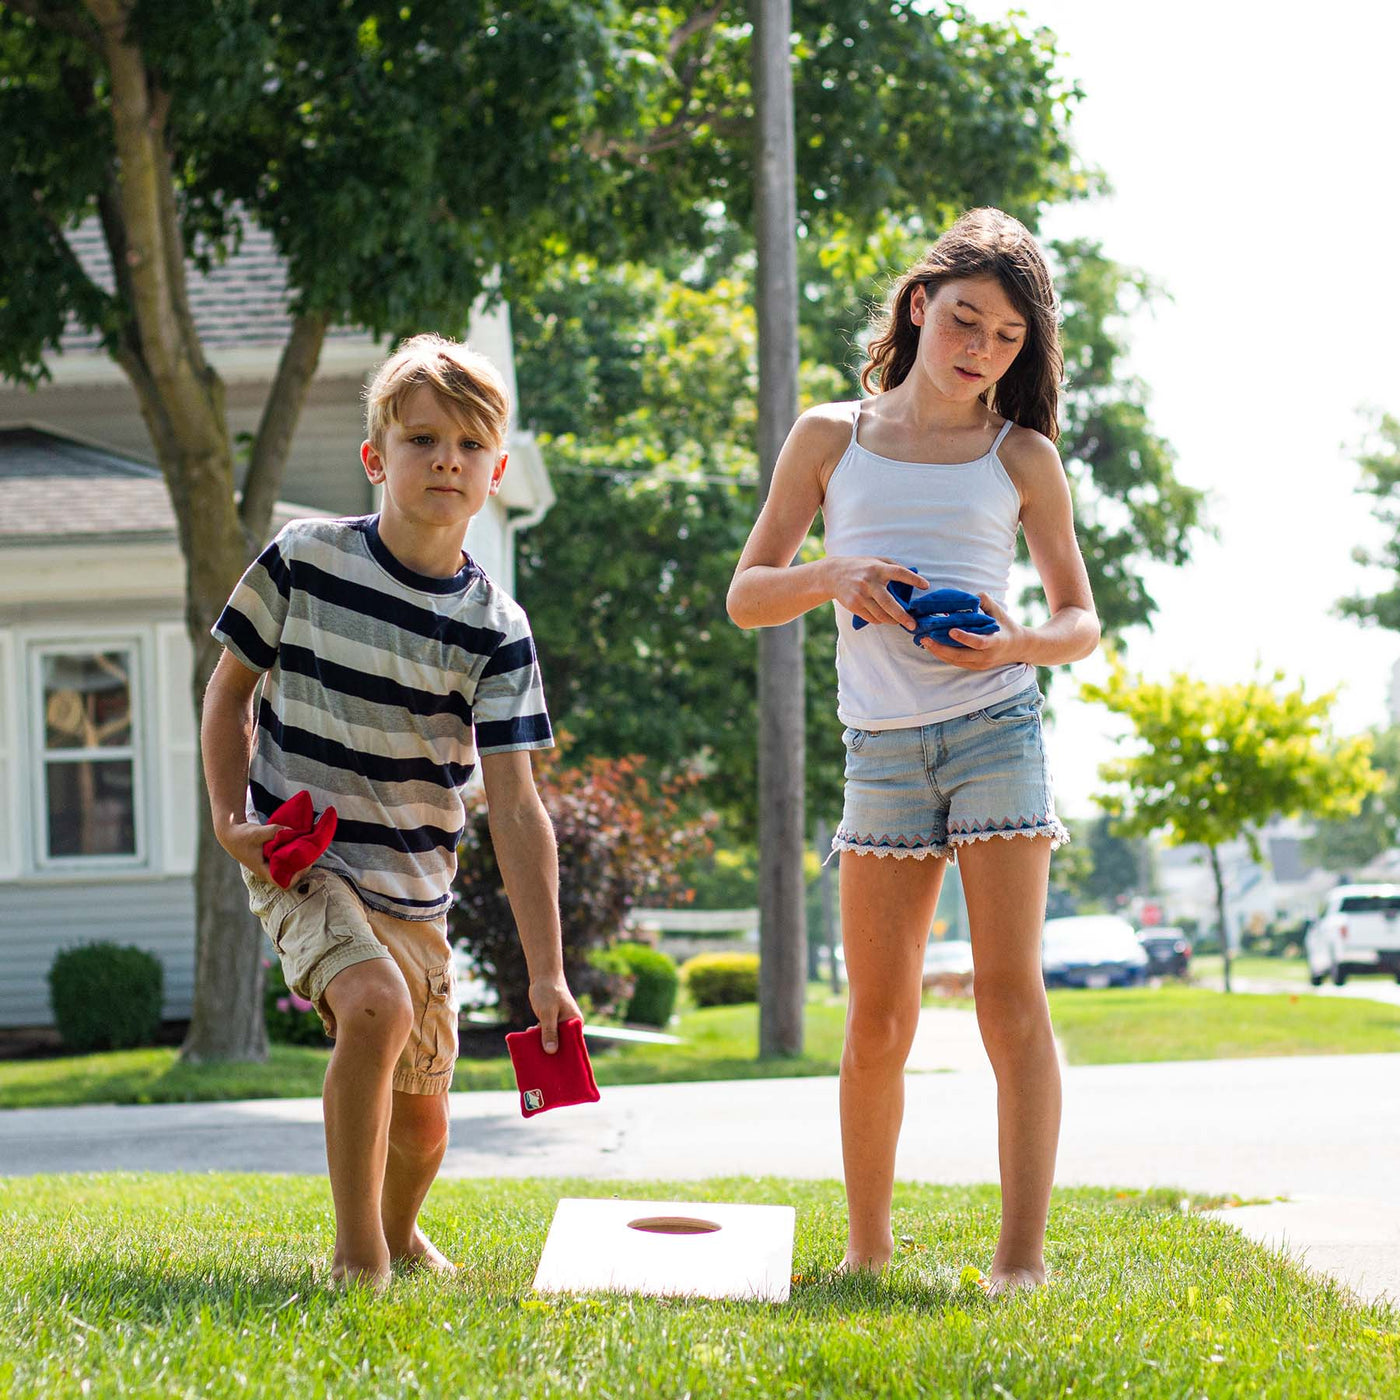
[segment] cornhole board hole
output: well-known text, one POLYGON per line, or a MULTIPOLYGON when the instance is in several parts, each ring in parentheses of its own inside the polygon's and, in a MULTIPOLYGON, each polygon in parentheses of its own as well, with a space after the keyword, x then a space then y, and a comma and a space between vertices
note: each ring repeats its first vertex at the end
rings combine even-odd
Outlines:
POLYGON ((669 1201, 563 1198, 558 1203, 533 1284, 535 1292, 619 1291, 653 1295, 784 1302, 789 1298, 795 1221, 794 1207, 669 1201))

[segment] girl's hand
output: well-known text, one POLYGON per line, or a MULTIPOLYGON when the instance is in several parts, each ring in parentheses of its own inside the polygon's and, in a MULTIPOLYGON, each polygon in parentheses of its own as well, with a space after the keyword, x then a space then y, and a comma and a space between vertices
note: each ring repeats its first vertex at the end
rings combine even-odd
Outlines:
POLYGON ((910 631, 915 630, 915 622, 887 589, 891 581, 909 583, 917 590, 927 590, 931 585, 919 575, 890 560, 876 557, 832 556, 825 560, 829 570, 828 577, 833 598, 857 617, 874 624, 895 623, 910 631))
POLYGON ((1014 620, 1002 607, 986 594, 979 594, 982 611, 997 620, 999 631, 984 636, 954 628, 947 635, 963 643, 962 647, 945 646, 929 638, 920 639, 919 644, 939 659, 961 668, 976 671, 988 670, 1025 660, 1025 643, 1030 631, 1014 620))

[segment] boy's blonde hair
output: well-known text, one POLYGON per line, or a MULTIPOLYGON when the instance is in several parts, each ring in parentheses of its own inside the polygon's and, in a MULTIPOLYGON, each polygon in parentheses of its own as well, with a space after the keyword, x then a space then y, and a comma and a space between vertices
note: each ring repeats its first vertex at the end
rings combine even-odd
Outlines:
POLYGON ((391 424, 402 422, 401 411, 404 400, 420 387, 429 386, 445 404, 450 405, 464 428, 482 443, 498 451, 505 447, 510 410, 509 393, 502 375, 487 357, 458 342, 430 332, 403 340, 392 355, 380 366, 365 393, 367 438, 381 454, 391 424))

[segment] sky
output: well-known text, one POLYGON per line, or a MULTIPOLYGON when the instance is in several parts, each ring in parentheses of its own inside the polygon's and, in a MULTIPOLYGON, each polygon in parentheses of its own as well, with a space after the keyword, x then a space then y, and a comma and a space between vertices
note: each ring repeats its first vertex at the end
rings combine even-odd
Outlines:
MULTIPOLYGON (((1143 269, 1171 294, 1128 322, 1129 370, 1149 385, 1151 422, 1176 450, 1178 477, 1209 492, 1208 516, 1220 537, 1197 542, 1190 566, 1148 570, 1159 611, 1153 630, 1128 633, 1127 665, 1154 680, 1180 669, 1214 682, 1247 680, 1257 660, 1306 683, 1309 694, 1340 687, 1333 720, 1342 734, 1386 722, 1391 667, 1400 659, 1400 633, 1363 628, 1333 615, 1337 597, 1385 584, 1386 575, 1353 563, 1353 548, 1382 540, 1353 459, 1370 408, 1400 414, 1400 180, 1396 176, 1395 62, 1400 52, 1400 6, 1341 0, 1325 8, 1228 0, 1210 6, 1141 5, 1105 0, 1036 0, 1017 8, 1058 35, 1061 69, 1085 90, 1071 127, 1081 159, 1109 174, 1113 195, 1051 211, 1039 230, 1044 238, 1094 237, 1115 260, 1143 269)), ((1061 813, 1092 817, 1097 765, 1114 754, 1114 718, 1073 698, 1078 682, 1107 674, 1098 655, 1057 678, 1052 695, 1057 717, 1047 733, 1061 813)))

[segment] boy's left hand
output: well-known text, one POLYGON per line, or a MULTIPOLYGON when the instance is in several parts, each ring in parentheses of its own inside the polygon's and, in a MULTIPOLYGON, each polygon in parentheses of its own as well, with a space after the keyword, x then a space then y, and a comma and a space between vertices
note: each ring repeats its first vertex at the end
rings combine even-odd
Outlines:
POLYGON ((1000 630, 984 636, 954 628, 947 634, 962 643, 961 647, 946 646, 928 638, 920 639, 919 644, 939 659, 960 668, 978 671, 987 670, 1024 661, 1025 642, 1030 630, 1018 623, 989 594, 978 594, 983 611, 997 621, 1000 630))
POLYGON ((555 981, 540 981, 531 983, 529 989, 529 1001, 540 1023, 542 1049, 551 1054, 558 1052, 558 1026, 560 1022, 576 1018, 582 1019, 582 1013, 562 977, 555 981))

